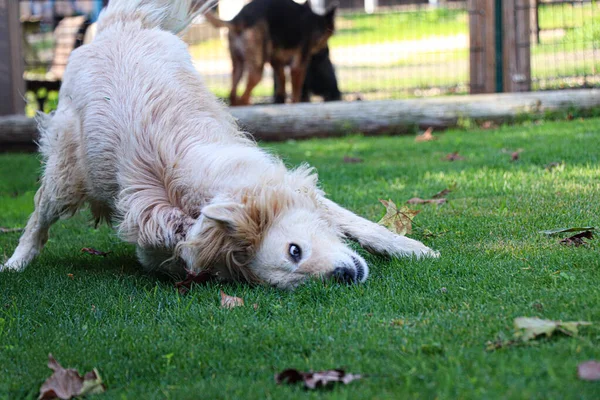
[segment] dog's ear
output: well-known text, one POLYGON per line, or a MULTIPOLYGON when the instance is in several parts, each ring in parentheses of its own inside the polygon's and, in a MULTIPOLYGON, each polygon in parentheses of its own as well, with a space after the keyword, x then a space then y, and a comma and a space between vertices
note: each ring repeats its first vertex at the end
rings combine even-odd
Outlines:
POLYGON ((324 15, 328 21, 333 21, 336 11, 339 5, 337 2, 335 3, 334 3, 327 8, 324 15))
POLYGON ((258 238, 258 229, 244 205, 234 202, 220 202, 205 206, 201 211, 201 216, 189 232, 186 241, 179 244, 176 251, 186 263, 188 268, 193 270, 210 269, 224 263, 228 270, 228 275, 236 279, 244 279, 250 283, 258 280, 246 266, 254 253, 258 238))
POLYGON ((219 223, 221 224, 230 230, 236 230, 245 219, 244 215, 245 211, 243 205, 235 202, 222 202, 218 203, 210 204, 201 209, 201 213, 204 217, 219 223))
POLYGON ((334 29, 334 21, 335 15, 338 5, 339 4, 335 3, 330 6, 327 9, 324 15, 325 20, 326 22, 327 28, 333 31, 334 29))

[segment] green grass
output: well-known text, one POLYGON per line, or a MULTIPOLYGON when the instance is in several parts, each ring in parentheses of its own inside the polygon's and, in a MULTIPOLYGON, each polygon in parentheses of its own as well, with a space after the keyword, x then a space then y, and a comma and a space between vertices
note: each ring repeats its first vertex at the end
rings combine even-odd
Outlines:
MULTIPOLYGON (((55 225, 43 254, 23 273, 0 273, 0 399, 34 398, 42 382, 51 374, 45 360, 50 351, 63 365, 85 371, 97 367, 108 385, 108 392, 97 399, 177 398, 246 399, 334 398, 339 399, 568 399, 598 399, 600 383, 582 382, 575 377, 578 362, 600 358, 600 267, 596 240, 588 248, 567 248, 537 232, 561 226, 599 226, 600 180, 600 118, 565 122, 534 122, 491 130, 447 131, 436 142, 416 143, 413 137, 364 138, 359 136, 268 145, 293 166, 305 160, 317 167, 324 188, 333 199, 374 221, 383 214, 377 198, 390 198, 400 203, 416 195, 425 198, 456 182, 447 206, 422 206, 414 236, 442 253, 440 260, 389 260, 367 255, 373 271, 368 283, 350 287, 333 283, 311 282, 291 293, 265 287, 213 284, 193 289, 186 297, 178 294, 171 283, 139 272, 132 246, 121 243, 107 226, 94 231, 88 211, 55 225), (539 340, 536 345, 485 352, 486 341, 512 335, 512 320, 519 316, 537 316, 550 319, 594 321, 575 338, 560 336, 539 340), (340 367, 370 376, 363 380, 319 394, 273 383, 273 373, 290 367, 315 370, 340 367), (219 307, 219 289, 259 306, 225 310, 219 307), (85 246, 113 252, 106 258, 96 258, 79 252, 85 246), (467 159, 451 163, 440 158, 455 150, 467 159), (363 164, 342 164, 344 154, 363 158, 363 164), (516 163, 502 149, 525 149, 516 163), (544 164, 562 160, 565 166, 548 173, 544 164), (425 238, 425 229, 441 234, 425 238)), ((0 226, 23 227, 31 210, 40 165, 35 155, 0 155, 0 226)), ((18 234, 0 234, 0 255, 10 255, 17 243, 18 234)))
POLYGON ((336 33, 330 40, 331 46, 350 46, 360 44, 369 44, 424 39, 437 36, 451 36, 461 34, 468 34, 468 15, 466 11, 441 8, 437 9, 427 9, 415 11, 391 12, 371 14, 360 13, 354 14, 342 14, 336 18, 336 33))

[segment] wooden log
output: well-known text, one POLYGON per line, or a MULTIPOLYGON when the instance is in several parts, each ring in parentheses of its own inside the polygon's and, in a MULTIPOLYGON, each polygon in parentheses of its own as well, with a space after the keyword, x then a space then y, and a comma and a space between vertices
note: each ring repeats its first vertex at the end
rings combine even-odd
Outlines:
MULTIPOLYGON (((458 125, 460 119, 467 118, 477 121, 492 121, 499 122, 508 121, 524 113, 541 113, 547 111, 600 107, 600 89, 587 89, 583 90, 572 90, 514 93, 488 94, 425 99, 318 103, 312 104, 277 105, 235 107, 230 109, 232 114, 238 119, 240 126, 250 132, 259 140, 265 141, 340 136, 359 132, 367 135, 413 133, 416 127, 452 128, 458 125)), ((37 139, 37 128, 34 120, 20 116, 0 117, 0 151, 25 148, 34 149, 33 141, 37 139)))

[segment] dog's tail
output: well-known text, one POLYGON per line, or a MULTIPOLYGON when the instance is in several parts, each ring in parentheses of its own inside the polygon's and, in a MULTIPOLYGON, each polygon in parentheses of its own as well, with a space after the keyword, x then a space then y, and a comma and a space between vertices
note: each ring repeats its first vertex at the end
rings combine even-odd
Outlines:
POLYGON ((206 19, 213 27, 218 28, 224 28, 235 29, 235 27, 233 23, 229 21, 224 21, 218 18, 215 14, 211 12, 207 12, 204 16, 206 19))
POLYGON ((218 3, 218 0, 207 0, 199 5, 197 0, 111 0, 105 10, 102 12, 98 21, 98 34, 108 26, 120 22, 137 21, 141 22, 144 27, 149 29, 158 28, 177 34, 185 30, 194 19, 201 14, 205 14, 218 3))

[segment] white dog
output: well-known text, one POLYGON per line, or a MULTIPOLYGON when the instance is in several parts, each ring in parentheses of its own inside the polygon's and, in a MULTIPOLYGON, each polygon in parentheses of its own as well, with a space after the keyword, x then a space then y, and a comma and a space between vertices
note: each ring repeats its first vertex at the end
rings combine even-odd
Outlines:
POLYGON ((45 160, 45 173, 35 199, 35 209, 13 255, 1 269, 22 271, 41 250, 48 238, 48 229, 58 218, 71 216, 86 202, 97 220, 117 221, 121 238, 137 245, 137 256, 145 267, 172 272, 209 270, 222 279, 241 279, 252 282, 264 282, 283 288, 293 287, 311 276, 332 277, 349 282, 362 282, 368 277, 368 268, 363 258, 345 244, 346 237, 355 240, 370 251, 395 256, 434 256, 438 254, 417 241, 396 235, 383 227, 359 217, 324 197, 313 170, 305 166, 289 171, 279 159, 258 148, 253 140, 240 130, 226 109, 206 88, 192 63, 184 42, 176 34, 188 24, 192 16, 190 0, 112 0, 99 19, 97 36, 91 44, 80 47, 71 55, 60 92, 58 109, 54 114, 40 117, 40 148, 45 160))

